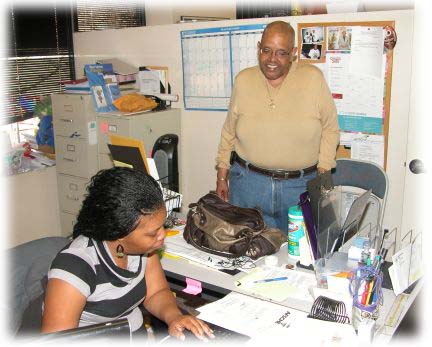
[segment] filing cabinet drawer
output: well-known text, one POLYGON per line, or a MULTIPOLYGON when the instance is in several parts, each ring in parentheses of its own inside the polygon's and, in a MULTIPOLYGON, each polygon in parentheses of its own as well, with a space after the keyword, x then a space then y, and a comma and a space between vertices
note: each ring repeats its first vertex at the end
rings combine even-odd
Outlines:
POLYGON ((89 145, 87 139, 80 139, 55 136, 56 150, 56 160, 57 172, 59 173, 77 176, 85 178, 89 178, 97 172, 97 145, 89 145))
POLYGON ((86 193, 86 188, 90 180, 91 179, 84 179, 60 174, 57 176, 58 182, 59 205, 61 210, 74 213, 78 213, 81 207, 84 196, 86 193))
POLYGON ((98 142, 98 153, 110 153, 107 143, 110 143, 109 136, 111 134, 132 138, 143 141, 147 156, 150 157, 151 152, 156 141, 160 136, 170 133, 180 135, 180 114, 178 110, 173 109, 169 110, 154 112, 145 112, 131 116, 109 115, 97 114, 98 142))
POLYGON ((122 118, 120 116, 115 118, 113 117, 97 117, 98 137, 98 153, 110 153, 107 143, 110 143, 109 135, 117 135, 122 136, 131 137, 130 130, 129 131, 131 122, 126 118, 122 118))
POLYGON ((65 212, 60 212, 61 233, 62 236, 67 237, 71 236, 73 232, 73 228, 76 222, 77 216, 77 215, 65 212))
POLYGON ((88 123, 95 121, 95 112, 93 102, 90 95, 68 94, 52 94, 53 122, 55 133, 55 135, 66 136, 75 136, 85 138, 89 138, 89 129, 93 125, 88 123))

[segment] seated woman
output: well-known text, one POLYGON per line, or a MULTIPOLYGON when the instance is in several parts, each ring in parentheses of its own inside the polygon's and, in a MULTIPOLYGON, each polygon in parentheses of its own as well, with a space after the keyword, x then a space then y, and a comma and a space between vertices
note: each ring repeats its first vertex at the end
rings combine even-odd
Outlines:
POLYGON ((169 330, 169 334, 180 339, 184 339, 183 329, 191 330, 198 338, 214 337, 210 328, 202 321, 190 315, 183 315, 178 308, 174 297, 169 288, 156 251, 162 247, 166 233, 163 225, 166 217, 166 210, 161 191, 156 181, 145 173, 127 168, 114 168, 101 171, 93 177, 74 227, 74 240, 56 255, 48 275, 48 282, 42 321, 42 332, 46 333, 115 320, 127 316, 133 332, 139 329, 144 321, 139 306, 142 302, 148 312, 167 323, 169 330))

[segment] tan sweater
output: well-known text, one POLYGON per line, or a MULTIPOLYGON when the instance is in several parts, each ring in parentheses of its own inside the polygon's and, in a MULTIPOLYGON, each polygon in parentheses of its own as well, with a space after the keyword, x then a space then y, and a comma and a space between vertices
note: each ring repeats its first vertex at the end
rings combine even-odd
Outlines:
POLYGON ((315 164, 327 170, 335 166, 336 149, 339 141, 339 131, 336 108, 329 89, 321 71, 313 65, 293 63, 286 78, 278 88, 274 88, 269 85, 265 77, 257 66, 243 70, 236 77, 227 117, 223 126, 216 162, 218 168, 229 168, 230 151, 235 150, 239 156, 257 166, 269 169, 276 169, 295 170, 307 168, 315 164), (269 106, 273 99, 275 109, 269 106))

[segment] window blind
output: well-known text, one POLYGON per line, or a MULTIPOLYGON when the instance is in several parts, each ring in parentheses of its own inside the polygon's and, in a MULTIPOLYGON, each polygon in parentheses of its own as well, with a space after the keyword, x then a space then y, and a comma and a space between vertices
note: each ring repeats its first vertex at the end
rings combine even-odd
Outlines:
POLYGON ((3 71, 6 88, 5 104, 4 111, 1 117, 1 123, 6 124, 21 121, 33 117, 33 109, 36 102, 41 98, 56 92, 62 92, 62 86, 60 81, 67 80, 74 78, 74 71, 71 17, 70 7, 57 8, 54 1, 52 5, 41 8, 32 9, 10 5, 9 10, 9 39, 7 53, 3 71))
POLYGON ((81 32, 97 30, 112 29, 119 29, 123 28, 145 26, 145 18, 144 1, 115 1, 111 0, 102 2, 92 0, 88 1, 84 0, 76 0, 75 31, 81 32))

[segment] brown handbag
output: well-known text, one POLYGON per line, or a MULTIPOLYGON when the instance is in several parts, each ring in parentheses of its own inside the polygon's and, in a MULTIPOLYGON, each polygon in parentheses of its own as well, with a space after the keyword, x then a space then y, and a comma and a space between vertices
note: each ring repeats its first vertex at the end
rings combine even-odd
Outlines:
POLYGON ((183 236, 188 243, 203 251, 230 258, 245 256, 256 259, 262 256, 275 253, 280 249, 281 244, 288 239, 279 229, 270 228, 266 228, 261 212, 257 209, 253 208, 243 208, 227 203, 216 194, 211 192, 200 198, 197 203, 189 204, 190 209, 187 216, 187 221, 183 236))

